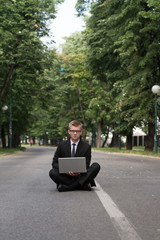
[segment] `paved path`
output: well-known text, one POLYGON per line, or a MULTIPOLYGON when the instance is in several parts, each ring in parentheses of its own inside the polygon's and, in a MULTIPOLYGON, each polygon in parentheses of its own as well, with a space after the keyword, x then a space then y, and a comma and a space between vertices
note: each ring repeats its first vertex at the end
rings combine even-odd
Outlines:
POLYGON ((21 152, 17 154, 0 157, 0 190, 1 194, 0 201, 0 239, 5 240, 66 240, 82 240, 80 239, 90 240, 160 240, 160 160, 141 157, 112 154, 108 154, 93 152, 93 160, 97 161, 101 164, 102 168, 100 173, 96 179, 98 185, 92 192, 78 191, 61 193, 57 192, 56 187, 49 178, 48 174, 55 149, 49 148, 30 147, 27 152, 21 152))

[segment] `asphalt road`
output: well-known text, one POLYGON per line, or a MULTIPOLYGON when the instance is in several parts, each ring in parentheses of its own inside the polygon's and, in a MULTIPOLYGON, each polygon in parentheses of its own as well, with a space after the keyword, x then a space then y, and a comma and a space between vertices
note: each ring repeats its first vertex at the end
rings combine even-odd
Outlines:
POLYGON ((51 167, 52 158, 55 150, 51 148, 33 147, 29 147, 28 151, 10 155, 0 156, 0 240, 80 240, 144 240, 160 240, 160 159, 129 155, 110 154, 98 152, 92 152, 93 161, 98 161, 101 166, 101 170, 96 179, 97 183, 97 187, 91 192, 79 191, 60 193, 56 190, 56 185, 49 179, 48 174, 51 167))

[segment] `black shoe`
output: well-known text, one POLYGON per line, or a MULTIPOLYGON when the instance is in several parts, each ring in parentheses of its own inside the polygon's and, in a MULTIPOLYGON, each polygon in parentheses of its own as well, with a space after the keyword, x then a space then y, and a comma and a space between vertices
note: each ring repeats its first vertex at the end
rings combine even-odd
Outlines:
POLYGON ((88 184, 86 184, 81 186, 76 190, 78 190, 91 191, 92 189, 90 185, 88 184))
POLYGON ((72 191, 77 190, 77 189, 80 185, 76 180, 75 182, 67 186, 68 185, 60 185, 58 186, 58 190, 59 192, 72 191))
POLYGON ((69 191, 69 189, 67 185, 61 185, 61 183, 58 187, 58 191, 61 192, 69 191))

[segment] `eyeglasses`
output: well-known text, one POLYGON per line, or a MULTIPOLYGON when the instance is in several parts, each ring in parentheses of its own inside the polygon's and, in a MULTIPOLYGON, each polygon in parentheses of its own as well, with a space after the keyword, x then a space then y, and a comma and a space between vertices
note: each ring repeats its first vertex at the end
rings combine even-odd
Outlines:
POLYGON ((74 133, 80 133, 82 131, 80 130, 70 130, 71 134, 72 133, 76 132, 74 133))

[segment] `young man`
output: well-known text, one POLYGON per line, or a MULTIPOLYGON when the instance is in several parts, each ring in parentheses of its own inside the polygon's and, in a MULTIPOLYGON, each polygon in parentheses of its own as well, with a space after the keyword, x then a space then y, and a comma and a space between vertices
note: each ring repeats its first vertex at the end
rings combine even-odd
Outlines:
POLYGON ((100 166, 98 163, 94 163, 90 166, 91 158, 91 146, 87 143, 81 140, 80 135, 81 137, 82 131, 82 123, 76 120, 74 120, 69 123, 68 135, 69 133, 70 137, 71 138, 66 141, 62 141, 57 148, 57 149, 53 158, 53 162, 52 163, 53 169, 50 170, 49 175, 52 180, 57 184, 57 187, 59 192, 76 190, 86 190, 91 191, 91 186, 96 186, 94 180, 100 170, 100 166), (58 158, 72 157, 72 153, 75 157, 85 157, 86 159, 87 172, 85 173, 79 173, 69 172, 66 174, 59 174, 58 158))

